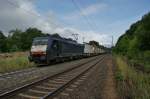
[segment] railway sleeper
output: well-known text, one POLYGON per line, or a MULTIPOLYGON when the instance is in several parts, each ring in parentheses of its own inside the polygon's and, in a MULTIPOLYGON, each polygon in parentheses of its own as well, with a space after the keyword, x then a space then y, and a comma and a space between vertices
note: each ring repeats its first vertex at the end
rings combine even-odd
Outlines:
POLYGON ((57 78, 52 81, 64 82, 68 82, 70 80, 67 79, 63 79, 57 78))
POLYGON ((49 93, 49 91, 39 90, 33 89, 29 89, 29 93, 30 92, 38 93, 45 94, 49 93))
MULTIPOLYGON (((21 93, 17 95, 17 98, 18 99, 18 97, 22 97, 30 99, 40 99, 43 95, 44 97, 45 93, 41 93, 37 92, 39 93, 35 92, 27 91, 28 92, 21 93), (32 97, 34 98, 29 98, 32 97)), ((21 99, 23 98, 19 98, 21 99)))
POLYGON ((56 87, 42 86, 37 86, 35 87, 41 90, 54 91, 56 89, 57 89, 58 86, 56 87))
MULTIPOLYGON (((91 74, 91 72, 88 72, 86 73, 80 77, 74 82, 70 85, 63 91, 61 93, 65 93, 70 94, 64 97, 64 94, 62 97, 62 94, 60 94, 61 96, 60 95, 61 98, 59 99, 87 99, 85 97, 87 96, 82 95, 84 96, 77 96, 80 94, 79 90, 79 86, 83 84, 83 80, 84 82, 88 77, 89 74, 91 74)), ((84 93, 87 89, 83 92, 84 93)), ((59 94, 58 95, 59 97, 59 94)))
POLYGON ((53 83, 56 84, 64 84, 68 81, 63 81, 59 82, 61 81, 52 80, 47 82, 50 84, 52 83, 53 85, 53 83))
POLYGON ((50 87, 57 87, 62 85, 60 84, 51 83, 45 82, 47 83, 43 83, 43 85, 50 87))
MULTIPOLYGON (((53 91, 57 89, 69 81, 67 80, 60 81, 63 79, 59 79, 55 78, 57 79, 50 80, 47 82, 42 83, 43 85, 47 84, 49 86, 44 86, 40 85, 45 88, 37 88, 37 86, 30 89, 29 89, 23 93, 19 94, 19 96, 21 96, 25 98, 30 97, 32 99, 38 98, 42 98, 44 96, 48 93, 55 92, 53 91), (53 89, 47 89, 44 87, 51 88, 53 89), (49 87, 52 86, 54 87, 49 87)), ((61 98, 63 99, 67 99, 69 96, 70 98, 69 92, 70 92, 70 94, 73 93, 75 94, 72 96, 76 96, 77 98, 78 88, 79 86, 82 82, 83 80, 84 82, 87 77, 87 74, 90 73, 91 70, 83 74, 80 73, 85 72, 83 71, 89 68, 89 66, 93 66, 89 64, 90 65, 85 68, 85 65, 83 70, 83 67, 79 68, 81 69, 74 69, 76 70, 71 73, 70 71, 70 73, 68 72, 69 75, 74 75, 70 78, 69 79, 69 80, 73 79, 75 77, 80 74, 82 75, 79 76, 72 81, 66 86, 65 86, 63 90, 59 90, 61 91, 57 93, 56 96, 58 95, 58 96, 62 95, 64 96, 61 98), (71 91, 67 92, 69 91, 65 92, 67 91, 64 89, 69 88, 75 90, 74 92, 72 91, 71 91), (67 93, 68 95, 63 95, 62 92, 63 93, 67 93), (63 98, 65 96, 67 97, 65 98, 63 98), (76 91, 77 93, 75 93, 76 91)), ((40 86, 39 84, 38 86, 40 86)))
POLYGON ((31 95, 20 93, 18 97, 18 99, 40 99, 40 97, 31 95))

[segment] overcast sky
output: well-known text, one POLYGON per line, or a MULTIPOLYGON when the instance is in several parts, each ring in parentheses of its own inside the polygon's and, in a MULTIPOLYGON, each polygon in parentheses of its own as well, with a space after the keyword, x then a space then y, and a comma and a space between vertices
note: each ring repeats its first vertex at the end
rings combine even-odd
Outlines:
POLYGON ((84 41, 88 42, 90 40, 94 40, 99 41, 100 44, 111 44, 111 36, 114 36, 114 43, 117 41, 118 37, 124 33, 130 26, 133 23, 140 19, 145 14, 150 11, 150 1, 148 0, 0 0, 0 30, 7 34, 10 30, 15 29, 20 29, 24 30, 28 28, 29 27, 35 27, 42 30, 43 32, 52 34, 58 32, 61 36, 66 37, 72 37, 72 33, 78 33, 79 35, 79 42, 82 42, 84 37, 84 41))

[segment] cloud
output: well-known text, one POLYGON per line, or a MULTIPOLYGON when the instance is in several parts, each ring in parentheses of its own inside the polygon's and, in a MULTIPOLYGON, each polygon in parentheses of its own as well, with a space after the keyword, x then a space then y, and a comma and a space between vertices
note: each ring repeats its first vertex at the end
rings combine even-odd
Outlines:
POLYGON ((77 19, 84 15, 86 16, 99 13, 99 12, 104 10, 109 6, 107 4, 101 3, 98 3, 90 5, 88 7, 84 8, 79 11, 75 11, 72 13, 66 16, 65 19, 77 19))
POLYGON ((75 33, 79 34, 79 37, 78 42, 82 43, 84 38, 84 42, 89 42, 90 40, 94 40, 99 42, 100 44, 105 45, 110 45, 111 43, 111 36, 106 34, 98 33, 97 33, 93 31, 83 31, 76 29, 68 27, 64 27, 66 28, 57 28, 55 31, 55 33, 58 33, 63 37, 73 38, 72 34, 75 33))
POLYGON ((38 12, 35 7, 33 3, 34 3, 34 0, 12 0, 14 1, 8 0, 1 0, 0 3, 0 29, 6 33, 8 33, 8 31, 16 28, 23 29, 23 30, 29 27, 36 27, 44 31, 44 32, 48 32, 54 30, 52 29, 56 28, 57 24, 56 23, 54 24, 52 16, 54 15, 50 14, 50 13, 44 16, 39 13, 38 12))
MULTIPOLYGON (((109 43, 109 36, 105 34, 102 34, 91 31, 83 31, 74 28, 68 27, 63 27, 58 25, 59 23, 55 18, 55 14, 51 11, 48 12, 44 14, 40 14, 37 10, 34 4, 34 0, 0 0, 0 30, 1 30, 7 35, 8 32, 13 29, 19 29, 24 30, 30 27, 35 27, 41 30, 46 33, 58 33, 62 36, 65 37, 72 38, 72 33, 78 33, 79 35, 79 42, 82 42, 82 38, 84 37, 86 42, 90 41, 91 40, 96 40, 100 42, 101 44, 104 43, 109 43)), ((91 5, 83 10, 84 14, 87 15, 92 14, 97 12, 101 9, 105 7, 105 5, 101 4, 93 4, 95 5, 91 5)))
POLYGON ((108 5, 104 4, 98 3, 100 4, 95 4, 91 5, 86 8, 82 10, 83 14, 83 15, 87 15, 94 14, 98 12, 103 10, 103 9, 107 7, 107 6, 108 5))

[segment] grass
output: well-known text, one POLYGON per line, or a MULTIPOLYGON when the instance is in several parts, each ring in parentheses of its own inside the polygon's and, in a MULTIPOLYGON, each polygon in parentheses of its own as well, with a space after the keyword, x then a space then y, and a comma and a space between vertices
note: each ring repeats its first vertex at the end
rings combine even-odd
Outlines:
POLYGON ((116 61, 117 67, 116 76, 118 91, 119 92, 121 97, 123 98, 121 99, 150 99, 150 74, 145 73, 137 71, 136 70, 134 67, 128 66, 128 64, 121 58, 123 57, 118 56, 116 57, 116 61))
POLYGON ((12 57, 0 57, 0 73, 4 73, 18 70, 32 67, 34 66, 34 64, 29 62, 28 59, 27 55, 25 54, 12 53, 11 56, 12 57))
POLYGON ((127 55, 128 57, 128 63, 129 63, 136 68, 141 71, 150 73, 150 50, 146 51, 140 52, 135 55, 130 56, 132 55, 127 55))

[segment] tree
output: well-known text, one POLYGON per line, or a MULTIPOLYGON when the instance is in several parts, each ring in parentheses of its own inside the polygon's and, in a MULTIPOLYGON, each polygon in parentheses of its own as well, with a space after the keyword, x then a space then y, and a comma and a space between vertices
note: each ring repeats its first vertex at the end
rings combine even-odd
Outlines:
POLYGON ((20 30, 18 29, 14 29, 16 30, 11 30, 9 33, 9 35, 7 39, 7 44, 8 42, 7 47, 8 47, 10 52, 15 51, 20 51, 21 49, 22 42, 21 41, 21 36, 23 32, 20 30))
POLYGON ((25 31, 24 32, 18 29, 11 30, 9 33, 8 37, 4 37, 6 36, 0 31, 0 52, 8 52, 21 51, 25 51, 30 49, 32 42, 33 38, 41 36, 45 36, 47 35, 41 32, 43 31, 36 29, 38 28, 29 28, 25 31))
POLYGON ((61 38, 61 36, 57 33, 55 33, 51 35, 52 37, 61 38))
POLYGON ((141 54, 143 53, 144 56, 145 51, 150 51, 150 13, 149 13, 145 15, 144 15, 141 20, 140 20, 133 24, 131 26, 118 40, 114 49, 115 52, 128 56, 131 58, 136 58, 142 56, 141 54))
POLYGON ((94 41, 89 41, 89 43, 90 45, 99 46, 99 42, 92 40, 94 41))
POLYGON ((0 31, 0 52, 5 52, 7 48, 6 47, 6 38, 4 34, 3 35, 2 31, 0 31))
POLYGON ((47 35, 41 32, 43 31, 41 31, 36 28, 29 28, 24 32, 23 32, 21 36, 21 40, 22 44, 21 47, 23 51, 28 50, 30 49, 32 42, 33 38, 42 36, 46 36, 47 35))

